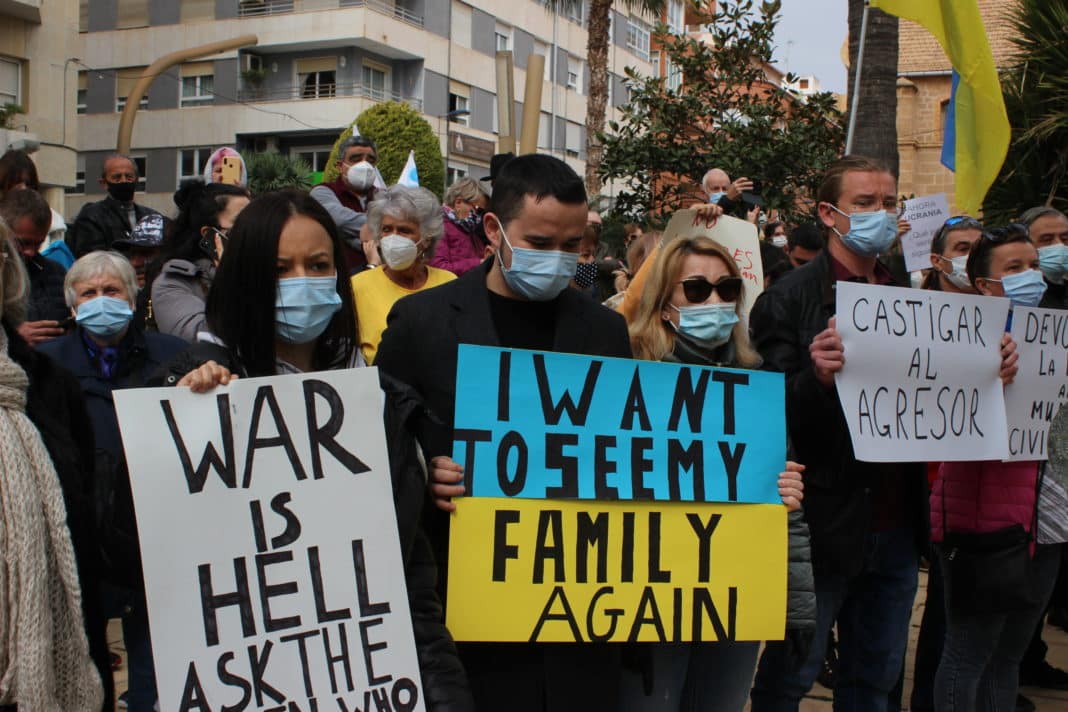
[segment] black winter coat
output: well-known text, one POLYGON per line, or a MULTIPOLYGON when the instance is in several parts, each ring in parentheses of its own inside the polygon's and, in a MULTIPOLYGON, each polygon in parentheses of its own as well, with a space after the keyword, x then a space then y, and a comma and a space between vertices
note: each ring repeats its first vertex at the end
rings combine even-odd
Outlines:
POLYGON ((62 321, 70 317, 70 310, 66 305, 63 286, 66 270, 58 263, 38 254, 24 261, 30 281, 30 290, 26 321, 39 321, 43 320, 62 321))
MULTIPOLYGON (((426 416, 421 402, 411 389, 380 372, 381 386, 386 396, 384 416, 395 506, 414 634, 426 705, 430 712, 473 712, 474 707, 463 668, 457 655, 455 645, 444 623, 444 612, 436 591, 437 569, 427 539, 420 526, 426 478, 417 456, 415 439, 410 435, 413 424, 426 416)), ((166 385, 174 385, 187 373, 211 360, 238 374, 247 375, 238 359, 227 348, 209 343, 196 343, 173 360, 158 375, 166 385)))
MULTIPOLYGON (((880 465, 861 462, 855 458, 848 427, 835 389, 826 389, 817 381, 808 350, 813 338, 825 329, 835 310, 835 282, 829 253, 825 249, 815 260, 786 274, 758 298, 749 317, 754 344, 764 359, 764 368, 786 374, 786 411, 788 433, 798 462, 806 464, 803 508, 811 536, 813 570, 817 574, 853 576, 862 569, 866 536, 871 531, 880 465)), ((925 464, 906 464, 907 473, 899 484, 905 488, 904 504, 916 532, 918 554, 925 550, 928 533, 925 464)))
MULTIPOLYGON (((66 237, 66 241, 77 258, 95 250, 109 250, 114 241, 129 236, 131 227, 127 214, 126 205, 107 195, 103 200, 85 204, 79 212, 66 237)), ((154 209, 134 204, 137 221, 149 214, 158 214, 154 209)))
POLYGON ((26 414, 41 434, 44 445, 52 460, 62 488, 82 593, 82 602, 90 653, 104 684, 105 696, 103 710, 114 709, 112 677, 106 637, 106 620, 96 595, 100 579, 100 559, 98 551, 98 539, 93 523, 93 455, 94 447, 90 420, 78 382, 66 371, 46 356, 35 351, 5 322, 3 326, 7 334, 9 355, 25 370, 29 379, 26 414))

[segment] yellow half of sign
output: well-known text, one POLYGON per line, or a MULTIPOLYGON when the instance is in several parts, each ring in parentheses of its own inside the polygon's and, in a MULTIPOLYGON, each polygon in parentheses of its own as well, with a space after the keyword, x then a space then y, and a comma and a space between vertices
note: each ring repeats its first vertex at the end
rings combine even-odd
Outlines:
POLYGON ((674 642, 731 640, 748 641, 784 639, 787 572, 787 515, 784 506, 714 503, 572 501, 468 497, 459 499, 451 523, 446 623, 455 640, 511 642, 674 642))

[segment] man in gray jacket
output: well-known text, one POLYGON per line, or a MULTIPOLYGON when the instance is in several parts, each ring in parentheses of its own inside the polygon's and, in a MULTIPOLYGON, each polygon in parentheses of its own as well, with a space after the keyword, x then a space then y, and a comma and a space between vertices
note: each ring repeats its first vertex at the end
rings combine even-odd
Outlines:
POLYGON ((346 261, 350 274, 364 269, 368 262, 360 238, 361 230, 366 221, 366 206, 374 199, 375 183, 378 173, 376 168, 377 152, 374 142, 364 137, 356 135, 345 140, 339 147, 337 166, 340 175, 333 181, 316 186, 310 193, 327 211, 335 223, 346 245, 346 261))

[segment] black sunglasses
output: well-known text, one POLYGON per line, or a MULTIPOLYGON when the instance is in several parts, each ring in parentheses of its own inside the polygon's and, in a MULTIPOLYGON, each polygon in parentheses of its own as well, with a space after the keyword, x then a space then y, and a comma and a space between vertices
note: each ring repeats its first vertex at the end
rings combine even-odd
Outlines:
POLYGON ((742 279, 735 277, 725 277, 715 283, 711 283, 704 276, 696 276, 681 281, 685 298, 692 304, 702 304, 706 302, 713 292, 717 293, 724 302, 736 302, 742 291, 742 279))

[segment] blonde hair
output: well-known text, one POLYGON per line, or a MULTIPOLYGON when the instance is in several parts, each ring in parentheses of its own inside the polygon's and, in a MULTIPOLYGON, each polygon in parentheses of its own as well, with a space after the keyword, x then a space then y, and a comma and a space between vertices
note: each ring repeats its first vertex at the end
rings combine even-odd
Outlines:
MULTIPOLYGON (((677 282, 686 256, 696 254, 717 257, 723 261, 732 277, 741 277, 740 271, 734 259, 724 247, 709 238, 702 236, 676 238, 663 247, 655 257, 643 290, 637 311, 629 326, 630 339, 635 359, 661 361, 674 350, 676 333, 662 316, 677 282)), ((759 365, 761 358, 751 346, 745 324, 740 320, 733 328, 731 339, 735 348, 735 362, 740 367, 747 368, 759 365)), ((744 285, 736 303, 736 312, 744 298, 744 285)))
POLYGON ((468 202, 473 202, 481 198, 489 198, 481 182, 471 177, 463 177, 454 182, 446 191, 444 197, 444 204, 451 208, 458 198, 468 202))
POLYGON ((22 259, 13 248, 10 240, 11 232, 6 223, 0 218, 0 288, 0 315, 10 324, 14 326, 23 322, 26 316, 29 291, 29 280, 22 259))

